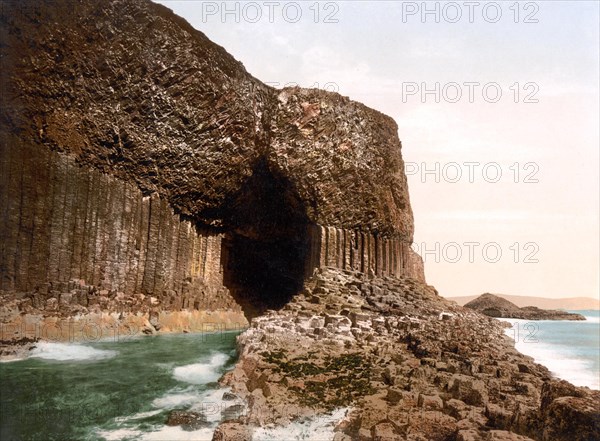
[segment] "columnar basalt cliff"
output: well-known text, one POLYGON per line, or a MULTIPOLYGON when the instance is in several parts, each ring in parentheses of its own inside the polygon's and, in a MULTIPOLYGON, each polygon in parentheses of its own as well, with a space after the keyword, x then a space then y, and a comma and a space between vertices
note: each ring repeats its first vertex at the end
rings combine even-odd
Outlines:
MULTIPOLYGON (((128 333, 250 328, 239 337, 240 361, 223 380, 246 406, 246 414, 217 428, 215 440, 249 439, 256 425, 315 415, 346 405, 354 410, 337 428, 336 440, 599 440, 598 393, 553 380, 547 370, 513 350, 496 321, 442 299, 425 281, 422 260, 410 249, 414 227, 396 122, 390 118, 338 94, 297 88, 274 90, 253 77, 225 51, 166 8, 144 0, 42 0, 35 2, 6 0, 0 14, 0 321, 3 340, 31 342, 48 331, 53 338, 85 338, 90 319, 103 331, 128 333), (83 321, 65 335, 59 323, 62 319, 83 321)), ((168 424, 203 418, 180 409, 168 424)))
POLYGON ((99 304, 105 311, 130 312, 193 310, 244 310, 249 317, 269 308, 283 306, 318 266, 328 265, 378 274, 403 275, 424 279, 420 258, 411 251, 413 224, 395 121, 337 94, 296 88, 275 91, 254 78, 229 54, 164 7, 141 0, 119 0, 104 2, 68 1, 4 2, 2 12, 2 69, 0 81, 2 87, 0 173, 1 226, 0 289, 11 306, 4 315, 17 311, 28 313, 59 310, 64 314, 90 312, 90 305, 99 304), (87 286, 88 295, 73 292, 68 283, 87 286))

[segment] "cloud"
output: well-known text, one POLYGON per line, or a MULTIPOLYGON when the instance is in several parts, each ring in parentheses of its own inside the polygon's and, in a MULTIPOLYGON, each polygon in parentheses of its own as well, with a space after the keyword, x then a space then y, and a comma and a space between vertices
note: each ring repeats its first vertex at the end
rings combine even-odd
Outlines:
POLYGON ((432 37, 430 36, 413 40, 408 50, 404 55, 411 58, 430 59, 440 60, 438 59, 460 58, 463 56, 466 50, 465 45, 463 40, 458 38, 448 38, 443 36, 437 37, 432 37))
POLYGON ((346 93, 362 88, 365 84, 370 83, 370 77, 371 67, 364 61, 341 53, 328 46, 321 45, 311 47, 304 51, 302 55, 302 62, 300 71, 307 82, 323 84, 328 83, 335 83, 342 89, 346 90, 346 93))

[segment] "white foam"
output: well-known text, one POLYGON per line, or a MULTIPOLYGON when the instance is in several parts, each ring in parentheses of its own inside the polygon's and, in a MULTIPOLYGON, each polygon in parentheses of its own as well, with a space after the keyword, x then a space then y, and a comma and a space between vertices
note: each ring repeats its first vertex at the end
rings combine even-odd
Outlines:
POLYGON ((115 416, 114 421, 118 423, 127 422, 132 420, 136 420, 144 418, 147 418, 158 414, 163 410, 157 410, 144 412, 140 412, 132 415, 126 416, 116 417, 115 416))
POLYGON ((229 388, 221 388, 219 389, 209 390, 200 395, 198 402, 194 404, 190 410, 200 412, 204 414, 208 422, 217 423, 221 421, 222 413, 225 410, 229 407, 235 405, 246 405, 241 399, 227 400, 228 401, 222 399, 224 393, 232 390, 229 388))
POLYGON ((195 431, 186 431, 178 426, 165 426, 160 429, 152 432, 145 433, 138 439, 145 441, 211 441, 213 438, 214 428, 205 428, 195 431))
POLYGON ((181 391, 171 392, 159 398, 154 399, 151 405, 157 408, 170 409, 178 407, 187 407, 197 402, 199 398, 198 392, 186 391, 181 391))
MULTIPOLYGON (((133 439, 143 441, 211 441, 214 431, 221 419, 222 411, 230 406, 244 403, 239 399, 223 401, 222 397, 225 392, 229 392, 230 388, 211 389, 199 394, 191 385, 189 389, 174 391, 154 400, 153 404, 158 410, 135 414, 129 417, 114 419, 118 422, 139 419, 160 413, 164 409, 169 409, 182 406, 189 407, 190 411, 202 412, 211 426, 194 431, 186 431, 178 426, 161 426, 150 432, 133 429, 120 428, 115 430, 96 433, 108 441, 119 440, 128 441, 133 439)), ((283 440, 306 441, 329 441, 333 439, 335 426, 349 413, 349 409, 341 408, 331 413, 294 422, 284 426, 261 427, 254 429, 253 441, 279 441, 283 440)))
POLYGON ((105 431, 101 431, 97 432, 97 435, 107 441, 123 441, 137 439, 143 432, 138 430, 126 429, 116 429, 118 430, 105 431))
POLYGON ((252 441, 279 441, 283 440, 308 441, 331 441, 334 436, 334 429, 339 422, 348 414, 349 408, 340 408, 331 413, 291 423, 285 426, 269 427, 261 427, 254 430, 252 441))
POLYGON ((592 371, 593 362, 567 356, 545 345, 534 345, 523 343, 517 343, 516 348, 521 352, 534 358, 535 361, 545 366, 556 376, 567 380, 577 386, 586 386, 598 389, 600 385, 597 377, 594 376, 592 371))
MULTIPOLYGON (((221 420, 223 410, 233 405, 244 404, 240 399, 223 401, 222 397, 225 392, 229 392, 231 388, 220 388, 204 390, 197 386, 215 382, 219 379, 224 366, 230 358, 228 354, 215 353, 205 362, 181 366, 173 368, 173 377, 189 385, 172 389, 160 397, 153 400, 152 405, 155 410, 137 413, 129 416, 118 417, 113 420, 119 427, 113 430, 95 432, 110 441, 114 440, 175 441, 183 440, 188 441, 211 441, 215 428, 221 420), (196 431, 186 431, 177 426, 155 425, 150 429, 141 429, 140 420, 175 408, 182 409, 203 413, 210 426, 196 431)), ((167 369, 173 364, 167 363, 160 363, 158 369, 167 369)))
POLYGON ((30 357, 44 359, 48 360, 67 361, 98 360, 111 358, 117 355, 118 351, 106 350, 102 350, 78 344, 57 343, 47 342, 38 342, 36 346, 30 353, 30 357))
POLYGON ((224 393, 231 393, 231 387, 224 387, 222 388, 214 389, 210 389, 202 393, 200 396, 201 401, 206 402, 204 401, 213 402, 232 402, 230 401, 224 401, 222 398, 224 393))
POLYGON ((215 382, 221 377, 221 369, 228 360, 228 356, 226 354, 218 353, 213 355, 208 363, 198 363, 181 366, 174 369, 173 376, 178 380, 192 384, 205 384, 215 382))
POLYGON ((222 411, 233 405, 246 404, 240 399, 228 400, 226 401, 222 399, 224 393, 230 391, 230 388, 223 388, 213 389, 200 393, 190 388, 191 389, 177 390, 171 391, 159 398, 154 399, 152 402, 153 407, 162 409, 189 408, 190 411, 200 412, 204 414, 208 422, 217 423, 221 420, 222 411))
POLYGON ((22 357, 16 356, 13 358, 0 358, 0 363, 8 363, 13 362, 26 360, 29 357, 22 357))
POLYGON ((191 386, 187 389, 172 391, 159 398, 153 400, 152 405, 158 410, 138 413, 130 416, 114 418, 116 423, 130 423, 134 421, 161 413, 165 409, 188 407, 190 411, 202 412, 211 426, 194 431, 186 431, 178 426, 168 426, 164 425, 151 432, 147 432, 131 429, 117 429, 112 431, 98 432, 99 435, 105 437, 108 441, 117 440, 128 440, 132 439, 146 441, 211 441, 215 429, 221 418, 221 411, 230 405, 239 404, 240 400, 228 401, 222 401, 223 393, 230 391, 230 388, 219 388, 200 393, 191 386))
MULTIPOLYGON (((104 438, 108 441, 115 441, 120 440, 127 441, 134 440, 138 441, 142 440, 147 441, 178 441, 182 440, 191 441, 211 441, 216 425, 220 420, 213 418, 207 416, 207 420, 212 423, 211 427, 205 428, 195 431, 186 431, 177 426, 169 426, 163 425, 150 432, 133 428, 120 428, 112 430, 95 432, 100 436, 104 438)), ((158 409, 149 411, 136 413, 136 414, 114 418, 114 422, 120 425, 132 425, 139 427, 139 420, 159 414, 165 410, 182 407, 199 406, 205 396, 213 398, 222 397, 223 392, 229 389, 221 389, 200 394, 191 387, 184 390, 176 390, 154 400, 151 404, 158 409)))

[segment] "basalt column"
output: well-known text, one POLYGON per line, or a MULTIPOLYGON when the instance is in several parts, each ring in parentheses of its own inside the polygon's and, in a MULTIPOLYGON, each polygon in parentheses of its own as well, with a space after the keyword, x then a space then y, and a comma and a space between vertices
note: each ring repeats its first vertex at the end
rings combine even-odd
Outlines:
POLYGON ((0 9, 0 293, 11 306, 6 314, 27 314, 35 312, 138 311, 154 310, 237 311, 252 315, 285 305, 317 267, 334 267, 376 275, 405 276, 423 279, 422 262, 410 249, 414 227, 397 125, 391 118, 339 94, 313 89, 291 88, 276 90, 260 82, 227 52, 167 8, 146 0, 53 0, 31 2, 5 0, 0 9))

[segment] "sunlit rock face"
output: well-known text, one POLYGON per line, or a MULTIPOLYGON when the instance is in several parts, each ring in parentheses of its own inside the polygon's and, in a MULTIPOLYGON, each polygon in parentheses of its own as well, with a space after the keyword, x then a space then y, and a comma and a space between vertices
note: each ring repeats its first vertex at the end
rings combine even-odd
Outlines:
POLYGON ((250 314, 284 305, 318 266, 332 266, 382 275, 406 275, 423 280, 422 264, 411 248, 413 223, 396 124, 391 118, 334 93, 296 88, 275 91, 250 75, 238 61, 165 7, 144 0, 5 2, 1 13, 2 35, 2 83, 0 178, 2 252, 0 258, 0 289, 7 293, 28 293, 29 302, 18 302, 22 310, 56 308, 71 312, 97 303, 106 310, 139 310, 144 303, 132 300, 138 293, 156 298, 146 306, 164 309, 229 309, 241 306, 250 314), (90 287, 90 294, 68 297, 68 284, 73 281, 90 287), (100 303, 94 298, 100 290, 109 292, 100 303))

